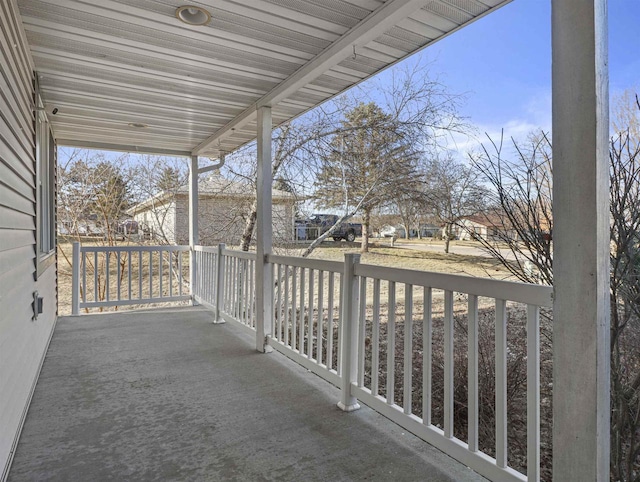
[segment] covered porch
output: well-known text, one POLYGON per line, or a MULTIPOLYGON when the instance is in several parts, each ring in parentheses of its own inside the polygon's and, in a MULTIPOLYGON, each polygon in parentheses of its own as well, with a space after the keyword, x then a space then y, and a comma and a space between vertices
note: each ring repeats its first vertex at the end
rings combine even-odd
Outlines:
POLYGON ((177 308, 60 318, 50 346, 8 480, 277 480, 282 481, 399 480, 462 481, 485 480, 479 475, 367 407, 351 415, 336 408, 340 390, 280 354, 266 357, 255 352, 254 340, 233 324, 212 325, 213 313, 203 308, 177 308))
MULTIPOLYGON (((201 2, 221 19, 214 29, 200 28, 198 12, 180 17, 180 1, 10 0, 1 7, 3 95, 2 153, 3 182, 11 185, 3 199, 3 229, 22 235, 4 246, 5 257, 22 263, 0 275, 8 293, 18 286, 21 300, 4 318, 0 366, 7 408, 1 420, 9 429, 2 437, 3 479, 18 448, 9 477, 20 481, 48 476, 60 479, 168 479, 411 480, 426 478, 461 480, 476 475, 423 442, 428 442, 492 480, 540 480, 540 411, 539 334, 540 308, 553 308, 553 475, 556 480, 606 480, 609 472, 609 265, 607 140, 608 136, 607 0, 553 0, 554 288, 367 266, 352 254, 341 263, 274 256, 272 248, 272 130, 404 58, 508 3, 501 0, 400 0, 288 1, 201 2), (60 145, 190 157, 190 245, 171 248, 189 254, 188 290, 183 292, 181 267, 179 294, 214 311, 200 309, 60 318, 31 404, 31 395, 56 317, 54 269, 55 252, 55 144, 60 145), (442 294, 444 396, 442 429, 431 423, 430 379, 424 374, 422 417, 414 409, 411 371, 405 372, 401 396, 379 387, 376 373, 365 381, 366 321, 379 328, 380 286, 387 286, 389 345, 395 347, 396 287, 403 290, 404 323, 412 327, 414 295, 421 298, 424 347, 431 343, 432 289, 442 294), (201 165, 200 158, 219 159, 256 139, 257 143, 257 251, 251 254, 200 245, 198 234, 198 176, 213 167, 201 165), (507 305, 510 301, 523 304, 527 322, 527 474, 515 471, 508 463, 507 422, 507 305), (495 458, 478 449, 478 297, 489 298, 494 305, 495 458), (468 432, 462 441, 454 432, 454 294, 465 295, 468 330, 468 432), (331 350, 315 334, 326 309, 331 350), (289 354, 303 369, 277 355, 259 355, 274 350, 289 354), (339 392, 310 371, 341 387, 339 392), (372 407, 396 425, 360 405, 372 407), (236 327, 210 325, 225 320, 236 327)), ((74 252, 74 309, 86 305, 87 280, 80 261, 87 251, 74 252)), ((409 335, 399 356, 408 367, 416 360, 409 335)), ((372 366, 384 357, 372 342, 372 366)), ((431 352, 425 349, 419 363, 430 368, 431 352)), ((131 296, 132 264, 128 264, 128 290, 116 289, 131 296)), ((387 366, 394 367, 394 347, 387 352, 387 366)), ((393 388, 394 369, 385 374, 393 388)), ((106 256, 124 257, 117 249, 106 256)))

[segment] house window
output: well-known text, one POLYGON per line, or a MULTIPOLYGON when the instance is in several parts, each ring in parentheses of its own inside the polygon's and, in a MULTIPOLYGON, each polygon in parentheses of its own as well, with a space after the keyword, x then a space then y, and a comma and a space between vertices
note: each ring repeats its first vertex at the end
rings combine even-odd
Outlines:
MULTIPOLYGON (((56 152, 54 140, 44 111, 37 108, 36 114, 36 204, 37 230, 36 234, 37 244, 37 274, 39 275, 55 261, 55 156, 56 152)), ((42 106, 41 100, 37 94, 37 105, 42 106)))

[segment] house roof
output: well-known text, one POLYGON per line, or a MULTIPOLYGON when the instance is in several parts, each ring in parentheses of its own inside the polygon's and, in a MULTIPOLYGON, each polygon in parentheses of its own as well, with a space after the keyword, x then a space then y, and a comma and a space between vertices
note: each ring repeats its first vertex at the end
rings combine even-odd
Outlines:
POLYGON ((475 215, 473 216, 466 216, 461 219, 462 222, 466 222, 477 226, 492 227, 495 223, 486 216, 482 215, 475 215))
MULTIPOLYGON (((226 179, 218 173, 214 173, 198 181, 198 189, 199 199, 215 198, 222 199, 227 199, 250 200, 255 198, 255 188, 247 183, 226 179)), ((173 199, 177 196, 184 197, 188 196, 189 189, 188 185, 182 185, 174 192, 164 191, 152 196, 131 208, 127 212, 131 215, 142 212, 155 206, 160 206, 173 199)), ((272 189, 272 201, 274 204, 293 203, 297 200, 293 194, 279 189, 272 189)))
MULTIPOLYGON (((198 191, 200 196, 205 196, 209 195, 234 197, 251 198, 255 197, 255 188, 247 183, 228 179, 222 176, 217 170, 212 174, 199 180, 198 185, 198 191)), ((272 188, 272 200, 291 201, 296 199, 292 193, 286 191, 272 188)), ((189 190, 188 185, 182 185, 176 192, 183 194, 188 194, 189 190)))
POLYGON ((9 0, 18 4, 32 56, 22 60, 38 72, 40 89, 55 136, 61 145, 180 155, 202 154, 211 157, 232 151, 256 137, 257 108, 271 105, 275 126, 298 115, 505 4, 511 0, 188 0, 9 0), (187 4, 206 8, 213 18, 208 25, 198 27, 185 25, 176 16, 177 7, 187 4))
POLYGON ((494 210, 471 216, 467 216, 462 219, 466 220, 474 224, 483 226, 489 228, 499 228, 503 229, 510 226, 509 218, 503 213, 497 210, 494 210))

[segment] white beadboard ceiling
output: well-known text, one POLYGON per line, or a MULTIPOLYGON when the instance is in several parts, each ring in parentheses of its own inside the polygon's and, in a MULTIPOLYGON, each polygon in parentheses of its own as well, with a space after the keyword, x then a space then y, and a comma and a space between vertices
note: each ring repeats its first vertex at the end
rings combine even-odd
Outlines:
POLYGON ((215 157, 222 151, 227 153, 256 138, 256 108, 272 105, 274 126, 290 119, 450 33, 505 4, 511 0, 212 0, 17 0, 39 78, 41 92, 58 142, 64 145, 144 152, 161 152, 180 155, 198 154, 215 157), (207 26, 190 27, 175 18, 175 8, 185 5, 200 6, 211 12, 212 20, 207 26), (129 124, 145 124, 147 128, 133 127, 129 124))

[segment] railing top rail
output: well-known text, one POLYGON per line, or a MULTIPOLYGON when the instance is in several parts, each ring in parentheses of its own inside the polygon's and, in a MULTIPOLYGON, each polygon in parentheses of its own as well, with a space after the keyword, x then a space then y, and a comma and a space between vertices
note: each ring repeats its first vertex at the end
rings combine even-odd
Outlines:
POLYGON ((292 266, 310 269, 320 270, 330 272, 342 272, 344 268, 344 263, 342 262, 330 261, 318 259, 313 259, 298 257, 292 257, 273 255, 268 255, 267 258, 270 263, 292 266))
POLYGON ((256 260, 256 253, 254 252, 239 251, 237 250, 225 249, 221 251, 224 256, 239 258, 242 259, 256 260))
POLYGON ((553 303, 553 288, 549 286, 536 285, 517 282, 497 280, 460 275, 430 272, 362 264, 358 264, 355 268, 355 275, 365 277, 434 288, 480 296, 529 304, 544 307, 551 307, 553 303))
POLYGON ((129 246, 80 246, 81 252, 137 252, 141 251, 143 252, 170 251, 174 252, 179 251, 188 251, 190 246, 180 245, 155 245, 151 246, 143 245, 131 245, 129 246))
POLYGON ((194 251, 212 253, 217 254, 218 250, 218 246, 205 246, 198 245, 194 246, 194 251))

